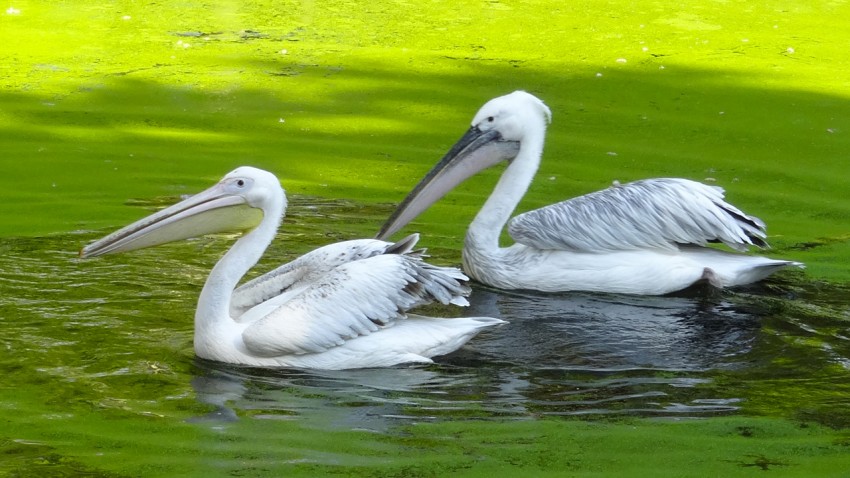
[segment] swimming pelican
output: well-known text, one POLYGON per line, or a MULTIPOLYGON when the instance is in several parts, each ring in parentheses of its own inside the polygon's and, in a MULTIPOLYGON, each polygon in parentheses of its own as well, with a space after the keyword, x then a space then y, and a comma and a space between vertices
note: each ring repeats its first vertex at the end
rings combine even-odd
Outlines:
POLYGON ((274 238, 286 208, 286 196, 277 178, 271 173, 251 167, 239 167, 209 189, 121 229, 89 245, 81 251, 82 258, 123 252, 216 232, 246 231, 214 267, 200 294, 195 317, 194 350, 199 357, 216 361, 256 366, 283 366, 324 369, 382 367, 405 363, 430 363, 432 357, 456 350, 483 329, 504 321, 485 317, 445 319, 405 314, 411 308, 434 300, 444 304, 467 305, 467 279, 458 269, 433 266, 424 262, 418 252, 411 251, 419 236, 412 235, 395 244, 371 239, 342 242, 319 248, 236 289, 238 281, 255 265, 274 238))
POLYGON ((480 282, 501 289, 529 289, 549 292, 574 290, 656 295, 674 292, 704 280, 717 287, 735 286, 760 280, 779 269, 800 263, 728 252, 706 247, 708 242, 721 242, 737 251, 744 251, 750 246, 767 247, 764 223, 724 201, 723 189, 684 179, 649 179, 621 185, 617 183, 607 189, 521 214, 507 221, 528 188, 538 168, 551 112, 541 100, 526 92, 519 91, 488 101, 476 114, 468 131, 402 202, 380 230, 378 238, 389 237, 470 176, 504 160, 509 162, 497 185, 467 230, 462 256, 465 273, 480 282), (506 223, 515 244, 505 248, 499 247, 499 236, 506 223))

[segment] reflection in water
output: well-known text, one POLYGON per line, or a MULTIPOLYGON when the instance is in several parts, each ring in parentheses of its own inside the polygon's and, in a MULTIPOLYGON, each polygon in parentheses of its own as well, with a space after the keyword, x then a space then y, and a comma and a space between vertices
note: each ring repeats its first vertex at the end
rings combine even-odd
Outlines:
POLYGON ((600 371, 639 369, 697 371, 735 366, 733 356, 746 352, 758 329, 758 319, 751 314, 738 311, 729 303, 702 297, 641 297, 610 295, 574 294, 549 295, 515 293, 478 289, 472 300, 472 314, 494 315, 511 322, 511 330, 488 350, 495 358, 517 364, 532 364, 537 369, 581 369, 600 371), (510 351, 510 356, 499 357, 500 351, 510 351))
POLYGON ((339 371, 317 371, 278 369, 261 369, 235 366, 196 359, 196 375, 191 382, 199 400, 215 407, 214 413, 196 420, 231 420, 241 416, 272 419, 308 418, 311 424, 326 427, 383 430, 395 419, 406 418, 406 408, 439 409, 442 403, 451 403, 454 409, 463 409, 463 399, 446 396, 453 387, 459 386, 473 378, 469 373, 465 378, 450 378, 438 372, 419 367, 404 367, 339 371))

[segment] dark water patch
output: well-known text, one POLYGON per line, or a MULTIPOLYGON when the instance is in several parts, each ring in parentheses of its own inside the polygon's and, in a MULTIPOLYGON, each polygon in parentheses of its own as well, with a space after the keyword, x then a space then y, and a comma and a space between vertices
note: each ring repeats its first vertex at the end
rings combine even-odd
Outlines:
MULTIPOLYGON (((434 315, 484 315, 506 319, 510 324, 484 333, 457 352, 429 366, 335 372, 260 369, 236 367, 196 360, 192 350, 192 318, 198 293, 212 265, 229 246, 234 236, 215 236, 94 260, 80 260, 75 255, 81 246, 108 231, 0 241, 2 281, 0 303, 6 357, 0 365, 15 386, 29 388, 52 384, 56 402, 70 399, 73 404, 140 414, 169 415, 180 409, 197 409, 186 419, 201 421, 251 419, 304 421, 322 426, 382 431, 397 423, 454 419, 529 418, 541 416, 616 416, 697 417, 733 414, 743 409, 771 415, 794 416, 841 426, 850 417, 845 384, 850 368, 847 287, 801 280, 795 275, 783 275, 772 281, 733 291, 694 289, 673 296, 645 297, 580 293, 549 294, 498 291, 476 286, 469 308, 428 307, 423 312, 434 315)), ((291 194, 289 210, 282 231, 257 270, 267 270, 321 244, 353 238, 386 213, 386 207, 291 194)), ((177 201, 177 196, 127 202, 143 215, 177 201)))
MULTIPOLYGON (((191 346, 193 312, 198 293, 212 265, 233 239, 229 236, 217 236, 91 261, 76 259, 78 247, 103 233, 88 233, 1 241, 3 279, 1 306, 7 355, 2 367, 19 386, 30 387, 45 383, 67 383, 56 389, 57 399, 74 395, 74 402, 154 413, 168 413, 169 404, 156 398, 166 396, 194 399, 211 408, 192 419, 235 418, 317 420, 333 427, 384 430, 394 422, 467 418, 526 418, 544 415, 697 417, 734 413, 743 408, 765 413, 795 414, 805 400, 807 418, 830 414, 832 424, 847 421, 846 395, 831 392, 849 372, 846 287, 782 279, 735 291, 696 290, 669 297, 642 297, 581 293, 547 294, 497 291, 476 286, 469 308, 432 308, 425 311, 439 315, 483 315, 504 318, 510 324, 482 334, 462 349, 431 366, 336 372, 253 369, 196 361, 191 346), (801 381, 812 382, 804 387, 814 399, 800 395, 801 381)), ((259 268, 264 270, 321 244, 348 238, 344 232, 326 230, 324 224, 347 224, 355 231, 385 212, 382 207, 367 208, 352 202, 294 196, 284 229, 259 268)), ((176 197, 131 203, 143 214, 173 202, 176 197)))
MULTIPOLYGON (((377 466, 399 456, 393 445, 453 454, 456 444, 438 436, 408 436, 410 426, 470 423, 463 433, 489 442, 493 430, 477 428, 481 424, 518 423, 568 417, 614 422, 645 416, 665 422, 747 414, 789 418, 845 430, 850 424, 850 404, 847 287, 806 282, 791 274, 749 288, 720 292, 701 288, 665 298, 578 293, 550 294, 498 291, 476 286, 468 308, 430 307, 423 312, 440 316, 487 315, 509 320, 508 325, 482 333, 464 348, 429 365, 343 371, 244 368, 196 359, 192 347, 192 317, 199 292, 213 264, 233 241, 233 236, 215 236, 93 260, 78 259, 79 247, 110 231, 86 231, 47 237, 0 239, 0 362, 4 383, 0 412, 7 431, 2 445, 13 461, 6 469, 56 470, 70 475, 88 473, 85 463, 104 463, 110 455, 130 459, 126 467, 104 466, 100 469, 133 469, 133 462, 154 470, 194 470, 199 453, 211 469, 240 470, 244 463, 267 470, 290 466, 377 466), (32 446, 19 444, 31 437, 46 437, 32 446)), ((285 226, 258 269, 263 271, 321 244, 356 237, 389 208, 294 195, 285 226)), ((142 216, 177 200, 178 196, 128 202, 142 216)), ((729 465, 761 463, 732 453, 729 465)))

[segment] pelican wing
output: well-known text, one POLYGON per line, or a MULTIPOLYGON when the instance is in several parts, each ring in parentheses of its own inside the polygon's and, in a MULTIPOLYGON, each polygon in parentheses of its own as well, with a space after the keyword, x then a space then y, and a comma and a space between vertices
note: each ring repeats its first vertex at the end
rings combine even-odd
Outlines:
POLYGON ((446 304, 467 305, 466 297, 471 291, 465 283, 467 279, 458 269, 429 265, 416 257, 394 254, 385 254, 343 264, 297 293, 288 301, 277 306, 263 317, 253 321, 242 333, 244 343, 249 352, 258 356, 272 356, 321 352, 342 344, 351 339, 376 332, 403 318, 408 309, 434 301, 446 304))
POLYGON ((237 320, 250 309, 260 304, 290 291, 298 289, 316 280, 342 264, 367 258, 382 254, 409 254, 419 239, 418 234, 412 234, 395 243, 369 239, 354 240, 335 243, 316 249, 294 260, 243 284, 233 292, 231 303, 231 316, 237 320))
POLYGON ((622 185, 617 184, 607 189, 545 207, 516 216, 508 225, 509 234, 518 243, 541 249, 562 249, 580 252, 600 252, 654 248, 673 251, 681 244, 704 245, 709 242, 721 242, 738 251, 746 250, 750 246, 767 247, 764 222, 755 217, 749 216, 725 201, 723 188, 683 179, 663 178, 638 181, 622 185))

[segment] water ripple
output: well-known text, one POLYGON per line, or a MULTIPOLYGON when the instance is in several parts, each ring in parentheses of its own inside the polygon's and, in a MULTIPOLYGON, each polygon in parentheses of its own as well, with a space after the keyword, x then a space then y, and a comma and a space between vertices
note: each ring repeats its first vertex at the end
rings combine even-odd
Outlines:
MULTIPOLYGON (((328 426, 382 431, 395 423, 452 419, 524 419, 544 415, 694 417, 733 413, 743 407, 767 403, 749 390, 783 378, 815 381, 818 373, 825 377, 808 388, 817 391, 820 405, 831 412, 843 402, 836 395, 836 375, 848 371, 847 302, 835 298, 846 292, 839 287, 826 296, 822 285, 776 283, 722 294, 699 289, 668 297, 639 297, 583 293, 547 294, 497 291, 476 287, 468 310, 439 310, 447 314, 487 315, 509 320, 509 325, 483 333, 464 348, 432 365, 335 372, 244 368, 197 360, 192 351, 192 320, 197 293, 216 258, 229 244, 228 238, 216 237, 100 260, 80 261, 75 253, 94 233, 44 238, 1 241, 0 325, 6 354, 0 366, 11 386, 30 387, 49 382, 59 401, 74 396, 73 403, 157 416, 179 413, 173 407, 188 400, 204 405, 207 411, 193 414, 189 420, 218 423, 250 417, 259 420, 299 420, 328 426)), ((321 205, 309 210, 302 218, 325 214, 321 205)), ((280 251, 271 260, 286 260, 280 251)))

